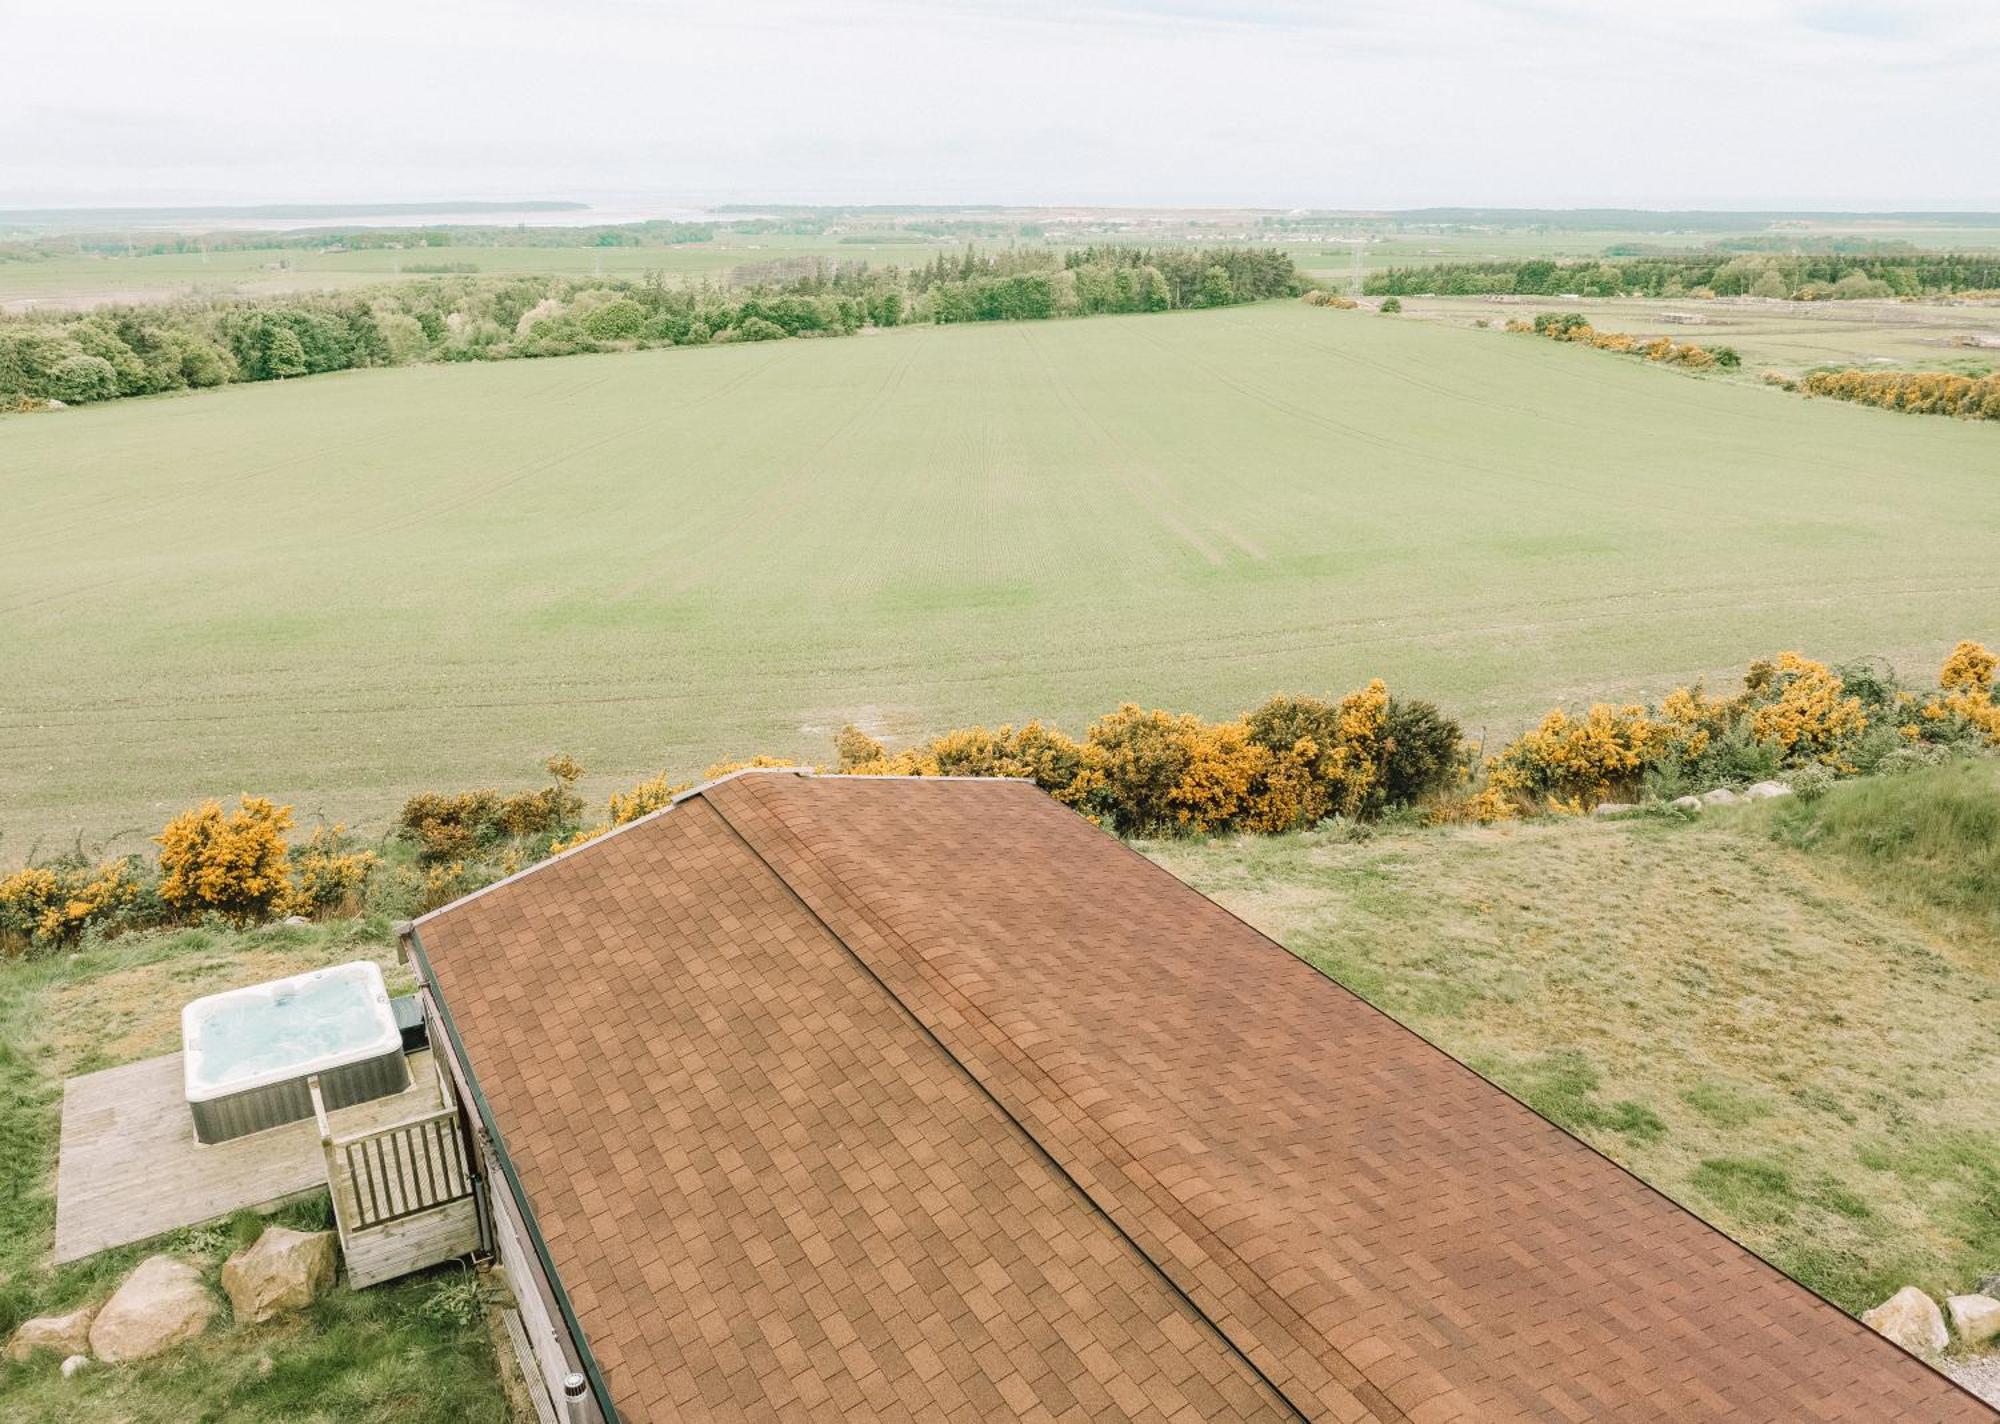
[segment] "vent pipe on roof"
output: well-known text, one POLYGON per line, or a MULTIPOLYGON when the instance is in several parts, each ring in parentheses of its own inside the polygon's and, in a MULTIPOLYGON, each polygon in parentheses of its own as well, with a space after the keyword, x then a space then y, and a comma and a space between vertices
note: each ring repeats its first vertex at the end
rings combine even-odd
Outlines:
POLYGON ((588 1388, 586 1377, 581 1372, 570 1372, 564 1378, 562 1387, 565 1424, 591 1424, 586 1411, 586 1400, 588 1388))

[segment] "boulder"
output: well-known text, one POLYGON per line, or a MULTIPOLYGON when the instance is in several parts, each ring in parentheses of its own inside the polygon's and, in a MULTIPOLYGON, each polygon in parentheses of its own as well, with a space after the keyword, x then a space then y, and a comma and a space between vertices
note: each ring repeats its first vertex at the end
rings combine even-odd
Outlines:
POLYGON ((309 926, 313 921, 302 915, 293 914, 285 917, 281 923, 287 926, 309 926))
POLYGON ((17 1361, 28 1359, 36 1350, 46 1350, 67 1356, 85 1352, 89 1349, 89 1331, 97 1309, 93 1306, 86 1306, 66 1314, 36 1317, 23 1322, 5 1347, 5 1358, 17 1361))
POLYGON ((1737 804, 1742 798, 1727 787, 1718 787, 1701 795, 1699 799, 1707 806, 1723 806, 1737 804))
POLYGON ((1980 1278, 1975 1286, 1976 1293, 2000 1298, 2000 1272, 1980 1278))
POLYGON ((1670 803, 1671 808, 1679 812, 1690 814, 1699 814, 1704 808, 1703 798, 1693 795, 1685 795, 1674 799, 1670 803))
POLYGON ((90 1365, 90 1359, 87 1355, 79 1353, 70 1355, 63 1360, 60 1369, 63 1378, 67 1379, 72 1377, 90 1365))
POLYGON ((1977 1347, 2000 1338, 2000 1300, 1985 1294, 1948 1296, 1946 1304, 1953 1330, 1964 1345, 1977 1347))
POLYGON ((1594 807, 1591 813, 1594 818, 1614 818, 1636 812, 1639 808, 1635 803, 1601 802, 1594 807))
POLYGON ((148 1358, 203 1333, 219 1308, 193 1265, 164 1255, 147 1258, 130 1274, 96 1316, 88 1332, 90 1348, 99 1359, 116 1362, 148 1358))
POLYGON ((336 1267, 335 1236, 330 1232, 307 1233, 276 1226, 267 1227, 255 1243, 232 1254, 222 1268, 221 1281, 239 1323, 261 1323, 282 1312, 303 1308, 333 1284, 336 1267))
POLYGON ((1783 782, 1768 780, 1756 783, 1748 787, 1744 793, 1744 799, 1749 800, 1769 799, 1793 795, 1795 791, 1783 782))
POLYGON ((1937 1354, 1945 1348, 1949 1340, 1943 1316, 1937 1304, 1916 1286, 1906 1286, 1880 1305, 1862 1315, 1863 1323, 1905 1349, 1917 1354, 1937 1354))

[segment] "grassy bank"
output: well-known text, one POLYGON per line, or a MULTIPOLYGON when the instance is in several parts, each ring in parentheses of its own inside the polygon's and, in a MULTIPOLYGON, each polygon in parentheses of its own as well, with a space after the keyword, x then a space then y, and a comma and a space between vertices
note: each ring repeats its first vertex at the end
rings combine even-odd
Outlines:
MULTIPOLYGON (((49 1264, 54 1222, 53 1179, 64 1077, 177 1049, 179 1007, 191 997, 346 960, 391 955, 381 923, 352 922, 309 928, 275 926, 243 933, 198 930, 132 937, 61 958, 0 963, 0 1334, 10 1333, 22 1318, 102 1300, 143 1256, 164 1250, 198 1263, 212 1286, 228 1253, 255 1237, 263 1222, 252 1214, 56 1269, 49 1264)), ((277 1424, 508 1421, 492 1340, 458 1267, 447 1267, 361 1292, 338 1288, 306 1311, 253 1327, 232 1324, 225 1301, 219 1321, 201 1339, 149 1362, 92 1368, 66 1381, 46 1354, 21 1364, 0 1362, 0 1418, 68 1424, 223 1420, 277 1424)), ((324 1197, 286 1209, 280 1219, 304 1230, 331 1226, 324 1197)))
POLYGON ((1839 787, 1819 802, 1714 812, 1698 821, 1555 822, 1503 828, 1380 833, 1362 841, 1319 832, 1273 839, 1150 845, 1149 854, 1307 959, 1846 1309, 1859 1312, 1910 1282, 1942 1296, 2000 1265, 2000 906, 1985 818, 2000 810, 1993 762, 1839 787))

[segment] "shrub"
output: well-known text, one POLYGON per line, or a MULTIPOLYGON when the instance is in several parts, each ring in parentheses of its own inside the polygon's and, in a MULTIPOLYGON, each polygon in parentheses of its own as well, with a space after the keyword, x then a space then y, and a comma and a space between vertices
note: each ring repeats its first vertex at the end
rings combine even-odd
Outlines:
POLYGON ((1578 813, 1617 794, 1633 792, 1666 736, 1642 706, 1594 704, 1580 720, 1561 709, 1550 711, 1536 728, 1524 733, 1488 762, 1489 785, 1517 798, 1526 807, 1578 813))
POLYGON ((1832 769, 1822 765, 1813 764, 1799 768, 1788 775, 1786 779, 1794 793, 1803 801, 1811 802, 1825 795, 1837 781, 1832 769))
POLYGON ((1922 708, 1924 723, 1919 729, 1925 740, 1979 742, 2000 747, 2000 701, 1996 701, 1994 678, 1999 659, 1981 644, 1969 640, 1960 642, 1942 665, 1939 679, 1940 693, 1922 708))
MULTIPOLYGON (((1250 741, 1264 751, 1267 758, 1249 812, 1247 829, 1277 831, 1315 824, 1330 816, 1354 817, 1376 811, 1386 802, 1387 769, 1396 749, 1389 733, 1392 705, 1384 684, 1378 679, 1334 705, 1318 698, 1280 695, 1269 700, 1245 719, 1250 741)), ((1421 749, 1413 749, 1406 772, 1420 775, 1421 749)))
POLYGON ((158 837, 161 900, 183 916, 215 913, 242 924, 268 919, 290 890, 288 853, 283 834, 292 826, 291 808, 245 794, 234 814, 226 814, 214 799, 171 820, 158 837))
POLYGON ((148 888, 146 873, 135 857, 107 859, 94 864, 80 855, 51 863, 26 867, 0 878, 0 948, 12 953, 30 947, 59 947, 73 943, 89 928, 107 924, 140 901, 148 888))
POLYGON ((1808 394, 1846 400, 1911 413, 1951 415, 1975 419, 2000 420, 2000 373, 1975 377, 1956 373, 1912 371, 1873 371, 1848 368, 1819 370, 1808 373, 1802 384, 1808 394))
POLYGON ((845 773, 870 764, 886 760, 887 754, 883 744, 849 723, 835 737, 835 747, 838 771, 845 773))
POLYGON ((399 818, 399 835, 416 846, 420 864, 428 866, 474 858, 507 840, 565 836, 575 828, 584 805, 573 789, 584 769, 565 754, 548 757, 544 764, 553 781, 546 788, 504 796, 490 788, 450 794, 421 792, 407 799, 399 818))
MULTIPOLYGON (((1093 722, 1088 733, 1090 759, 1078 779, 1084 783, 1077 801, 1121 834, 1146 835, 1209 828, 1209 823, 1190 824, 1192 797, 1177 794, 1194 769, 1198 755, 1217 756, 1221 748, 1200 746, 1205 725, 1193 715, 1144 710, 1130 702, 1093 722)), ((1248 785, 1241 786, 1237 797, 1247 796, 1248 785)), ((1212 780, 1212 770, 1200 779, 1212 780)), ((1247 732, 1241 742, 1248 747, 1247 732)))
POLYGON ((1756 739, 1776 745, 1787 764, 1796 765, 1817 761, 1841 770, 1853 770, 1845 754, 1866 727, 1866 718, 1860 698, 1846 693, 1843 680, 1826 665, 1786 651, 1772 664, 1754 664, 1745 681, 1759 704, 1751 712, 1750 727, 1756 739))
POLYGON ((67 403, 78 404, 115 398, 120 394, 116 370, 109 361, 97 356, 79 354, 65 358, 57 364, 49 374, 47 383, 50 395, 67 403))
POLYGON ((433 865, 463 859, 497 838, 497 820, 501 797, 497 791, 483 789, 456 793, 419 792, 406 801, 399 818, 399 834, 416 845, 420 865, 433 865))
POLYGON ((646 317, 646 310, 630 298, 620 298, 596 307, 581 318, 581 325, 588 335, 597 340, 632 340, 639 336, 646 317))
MULTIPOLYGON (((665 772, 639 783, 624 793, 613 792, 609 798, 607 809, 608 824, 612 826, 627 824, 670 804, 674 797, 694 784, 689 781, 671 782, 665 772)), ((563 848, 583 843, 580 838, 567 843, 563 848)))
POLYGON ((1449 787, 1458 770, 1462 753, 1462 733, 1459 724, 1429 701, 1391 698, 1388 703, 1384 729, 1385 751, 1381 781, 1381 802, 1390 806, 1416 803, 1449 787))
POLYGON ((344 824, 319 825, 304 845, 292 848, 293 884, 283 904, 286 911, 318 918, 357 913, 368 880, 379 861, 374 852, 350 847, 344 824))
POLYGON ((1384 299, 1380 304, 1379 311, 1384 314, 1399 314, 1402 310, 1402 305, 1398 297, 1391 296, 1384 299))

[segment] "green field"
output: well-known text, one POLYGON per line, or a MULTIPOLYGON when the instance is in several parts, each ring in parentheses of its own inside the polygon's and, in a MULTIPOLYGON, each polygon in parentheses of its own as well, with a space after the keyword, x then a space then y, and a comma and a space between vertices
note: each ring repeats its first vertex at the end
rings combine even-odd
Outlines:
POLYGON ((730 233, 708 242, 666 246, 476 246, 328 251, 253 249, 134 255, 64 255, 36 261, 0 261, 0 313, 44 307, 85 308, 106 304, 156 302, 195 294, 248 296, 310 291, 335 291, 436 275, 439 265, 467 264, 485 276, 540 275, 643 277, 656 272, 675 278, 727 280, 739 268, 799 258, 917 267, 943 252, 959 252, 965 244, 885 237, 880 241, 843 242, 835 238, 730 233))
POLYGON ((159 822, 195 797, 250 789, 374 826, 410 789, 527 781, 546 752, 567 749, 593 771, 585 790, 752 750, 827 759, 832 731, 851 719, 893 740, 969 721, 1051 716, 1073 730, 1122 697, 1224 715, 1277 690, 1342 690, 1378 673, 1497 737, 1555 698, 1650 693, 1790 645, 1835 658, 1878 653, 1925 673, 1958 637, 2000 637, 2000 442, 1992 428, 1820 402, 1523 337, 1284 303, 1211 312, 896 331, 845 339, 347 373, 0 420, 0 499, 10 534, 0 573, 0 859, 159 822))

